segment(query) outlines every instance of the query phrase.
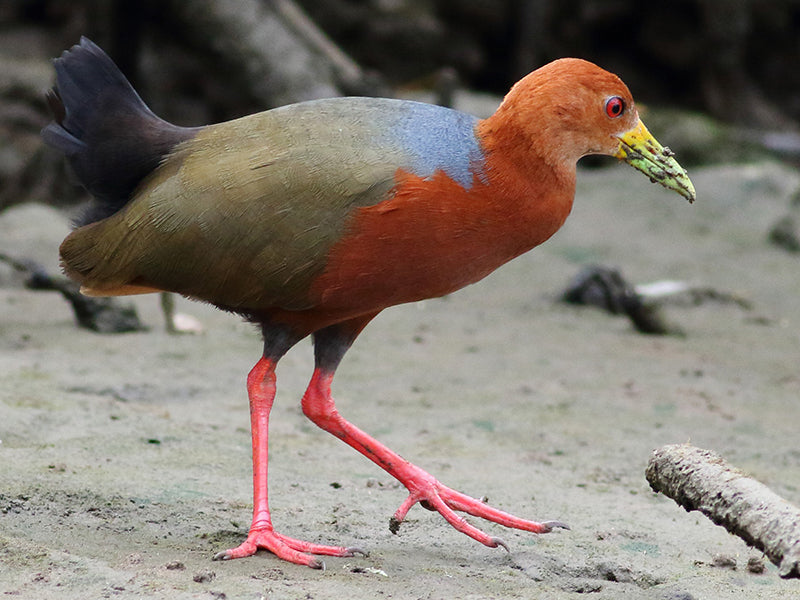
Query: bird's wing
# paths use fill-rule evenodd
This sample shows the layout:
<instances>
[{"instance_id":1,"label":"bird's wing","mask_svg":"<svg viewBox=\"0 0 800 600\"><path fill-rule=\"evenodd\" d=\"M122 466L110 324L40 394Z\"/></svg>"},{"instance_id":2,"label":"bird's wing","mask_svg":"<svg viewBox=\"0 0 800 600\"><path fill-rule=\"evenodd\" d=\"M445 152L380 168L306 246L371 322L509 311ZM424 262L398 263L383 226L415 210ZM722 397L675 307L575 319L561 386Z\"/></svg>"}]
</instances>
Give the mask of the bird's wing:
<instances>
[{"instance_id":1,"label":"bird's wing","mask_svg":"<svg viewBox=\"0 0 800 600\"><path fill-rule=\"evenodd\" d=\"M65 241L60 252L67 272L94 293L125 293L126 289L150 288L177 292L235 310L281 308L296 310L309 308L307 291L314 278L324 269L328 250L347 233L348 218L358 207L374 205L390 197L398 168L416 171L464 168L459 157L425 158L425 122L415 113L419 105L397 101L353 98L311 102L285 107L201 129L194 138L182 143L142 185L125 208L109 218L75 230ZM432 106L421 110L447 120L462 114ZM473 121L449 128L453 136L469 138Z\"/></svg>"}]
</instances>

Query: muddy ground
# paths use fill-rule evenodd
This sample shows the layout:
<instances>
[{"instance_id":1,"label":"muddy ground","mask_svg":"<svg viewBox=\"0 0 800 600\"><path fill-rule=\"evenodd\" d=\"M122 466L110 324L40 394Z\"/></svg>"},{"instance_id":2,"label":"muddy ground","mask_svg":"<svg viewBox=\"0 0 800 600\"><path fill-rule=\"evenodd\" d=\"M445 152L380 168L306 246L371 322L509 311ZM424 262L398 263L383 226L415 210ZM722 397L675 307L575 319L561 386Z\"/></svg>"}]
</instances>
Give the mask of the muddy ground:
<instances>
[{"instance_id":1,"label":"muddy ground","mask_svg":"<svg viewBox=\"0 0 800 600\"><path fill-rule=\"evenodd\" d=\"M717 451L791 501L800 504L800 258L767 243L767 230L786 211L800 178L788 168L768 163L693 170L699 200L693 207L622 165L580 173L576 207L566 225L551 241L452 297L389 309L369 326L343 363L333 388L342 414L453 487L527 518L565 520L573 529L540 536L475 522L507 543L511 553L482 546L451 529L438 515L415 507L397 536L389 532L388 519L406 495L383 471L303 418L298 402L312 369L310 344L300 344L280 364L272 428L271 499L276 529L298 538L366 547L371 556L328 560L324 573L281 562L267 553L227 563L211 562L212 555L241 541L249 525L251 499L248 408L243 380L261 352L254 328L207 306L180 300L179 309L204 323L202 335L171 336L164 332L157 296L133 299L150 332L103 336L76 328L69 307L57 294L23 290L7 269L0 272L0 589L8 598L59 598L399 599L568 598L685 600L800 597L800 582L781 580L771 564L761 574L748 571L747 559L761 555L696 512L690 514L648 488L643 472L650 452L659 445L687 441ZM617 266L635 283L674 278L747 299L750 310L721 298L666 309L667 318L683 330L684 336L654 337L637 334L624 318L556 303L553 299L582 265L594 262ZM25 206L0 214L0 251L37 257L54 269L58 242L67 228L67 218L49 209Z\"/></svg>"}]
</instances>

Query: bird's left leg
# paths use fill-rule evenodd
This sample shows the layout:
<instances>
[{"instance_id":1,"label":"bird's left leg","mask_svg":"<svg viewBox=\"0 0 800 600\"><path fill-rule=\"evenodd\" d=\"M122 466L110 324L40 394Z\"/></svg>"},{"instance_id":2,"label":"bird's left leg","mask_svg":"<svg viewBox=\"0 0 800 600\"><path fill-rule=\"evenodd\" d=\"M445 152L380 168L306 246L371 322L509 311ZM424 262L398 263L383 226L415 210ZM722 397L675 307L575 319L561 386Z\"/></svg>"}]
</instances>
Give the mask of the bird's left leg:
<instances>
[{"instance_id":1,"label":"bird's left leg","mask_svg":"<svg viewBox=\"0 0 800 600\"><path fill-rule=\"evenodd\" d=\"M390 530L395 533L411 507L418 502L428 509L437 511L457 530L490 547L505 546L502 540L491 536L471 525L454 511L464 512L509 527L539 533L546 533L555 528L569 528L559 521L536 522L525 520L491 507L480 501L445 486L427 472L406 460L343 418L338 412L331 394L331 384L335 370L344 354L369 320L365 318L335 325L314 333L315 355L315 371L302 400L303 412L318 426L336 436L374 462L403 484L410 494L390 520Z\"/></svg>"}]
</instances>

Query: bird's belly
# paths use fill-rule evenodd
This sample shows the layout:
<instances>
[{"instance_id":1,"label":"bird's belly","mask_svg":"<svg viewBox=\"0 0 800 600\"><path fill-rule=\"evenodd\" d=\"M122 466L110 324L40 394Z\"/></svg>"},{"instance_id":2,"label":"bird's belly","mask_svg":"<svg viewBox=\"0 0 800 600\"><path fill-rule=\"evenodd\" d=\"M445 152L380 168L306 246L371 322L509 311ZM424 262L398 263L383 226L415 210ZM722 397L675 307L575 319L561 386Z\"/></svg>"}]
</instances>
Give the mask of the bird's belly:
<instances>
[{"instance_id":1,"label":"bird's belly","mask_svg":"<svg viewBox=\"0 0 800 600\"><path fill-rule=\"evenodd\" d=\"M313 284L312 291L316 298L315 305L326 310L356 312L370 312L394 305L445 295L483 278L508 259L487 255L490 253L467 252L453 246L443 249L424 244L422 240L400 240L393 244L378 239L352 245L335 253L330 266Z\"/></svg>"}]
</instances>

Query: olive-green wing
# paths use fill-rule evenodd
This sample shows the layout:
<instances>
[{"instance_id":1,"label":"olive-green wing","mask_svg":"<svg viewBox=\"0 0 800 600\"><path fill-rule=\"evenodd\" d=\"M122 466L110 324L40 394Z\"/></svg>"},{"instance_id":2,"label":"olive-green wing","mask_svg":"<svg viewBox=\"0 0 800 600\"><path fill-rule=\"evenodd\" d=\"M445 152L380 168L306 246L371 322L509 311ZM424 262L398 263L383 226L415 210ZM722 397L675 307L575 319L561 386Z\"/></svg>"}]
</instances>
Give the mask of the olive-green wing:
<instances>
[{"instance_id":1,"label":"olive-green wing","mask_svg":"<svg viewBox=\"0 0 800 600\"><path fill-rule=\"evenodd\" d=\"M324 267L328 251L346 232L348 218L357 207L378 203L391 193L396 170L404 164L403 152L375 132L374 112L390 114L395 107L391 101L342 99L293 105L201 129L193 139L181 143L154 173L144 180L132 199L121 211L101 221L77 229L62 243L61 254L67 272L96 294L126 293L141 288L176 292L236 310L279 308L296 310L309 308L308 288Z\"/></svg>"}]
</instances>

